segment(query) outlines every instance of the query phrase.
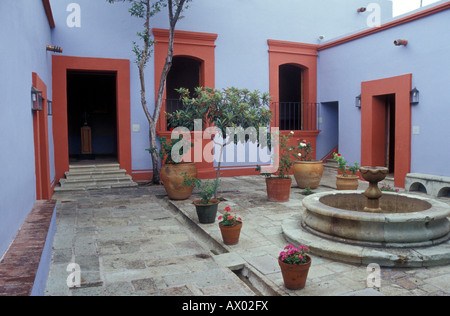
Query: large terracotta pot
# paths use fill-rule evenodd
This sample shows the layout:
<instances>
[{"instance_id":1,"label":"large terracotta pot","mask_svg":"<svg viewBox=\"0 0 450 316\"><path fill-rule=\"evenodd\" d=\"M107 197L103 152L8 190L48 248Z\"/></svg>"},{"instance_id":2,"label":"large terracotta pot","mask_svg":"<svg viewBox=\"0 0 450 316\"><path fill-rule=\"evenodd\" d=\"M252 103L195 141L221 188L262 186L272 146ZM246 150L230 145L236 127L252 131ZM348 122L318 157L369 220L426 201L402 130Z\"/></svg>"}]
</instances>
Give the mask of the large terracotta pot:
<instances>
[{"instance_id":1,"label":"large terracotta pot","mask_svg":"<svg viewBox=\"0 0 450 316\"><path fill-rule=\"evenodd\" d=\"M239 222L239 224L235 226L223 226L220 222L219 225L224 243L224 244L229 245L236 245L239 241L240 234L242 227L242 222Z\"/></svg>"},{"instance_id":2,"label":"large terracotta pot","mask_svg":"<svg viewBox=\"0 0 450 316\"><path fill-rule=\"evenodd\" d=\"M296 181L298 186L302 189L310 188L315 190L319 186L323 173L324 169L323 165L321 161L296 161L293 169L294 177Z\"/></svg>"},{"instance_id":3,"label":"large terracotta pot","mask_svg":"<svg viewBox=\"0 0 450 316\"><path fill-rule=\"evenodd\" d=\"M191 195L195 187L183 186L184 178L184 172L189 177L197 178L197 168L195 163L181 163L179 164L164 164L161 169L161 180L163 181L164 187L170 199L175 200L183 200L188 199Z\"/></svg>"},{"instance_id":4,"label":"large terracotta pot","mask_svg":"<svg viewBox=\"0 0 450 316\"><path fill-rule=\"evenodd\" d=\"M196 208L197 215L200 223L203 224L211 224L215 222L220 201L215 199L211 199L208 204L201 204L202 200L197 200L193 202Z\"/></svg>"},{"instance_id":5,"label":"large terracotta pot","mask_svg":"<svg viewBox=\"0 0 450 316\"><path fill-rule=\"evenodd\" d=\"M284 202L289 201L291 188L292 180L291 178L287 179L273 178L266 178L266 182L268 199L269 201L280 202Z\"/></svg>"},{"instance_id":6,"label":"large terracotta pot","mask_svg":"<svg viewBox=\"0 0 450 316\"><path fill-rule=\"evenodd\" d=\"M336 178L336 186L338 190L357 190L359 185L359 177L355 175L349 175L345 176L341 175L337 175Z\"/></svg>"},{"instance_id":7,"label":"large terracotta pot","mask_svg":"<svg viewBox=\"0 0 450 316\"><path fill-rule=\"evenodd\" d=\"M297 290L305 288L307 278L312 261L311 257L307 256L308 260L305 264L301 265L297 265L287 264L283 262L279 259L278 260L281 270L284 282L286 288L292 290Z\"/></svg>"}]
</instances>

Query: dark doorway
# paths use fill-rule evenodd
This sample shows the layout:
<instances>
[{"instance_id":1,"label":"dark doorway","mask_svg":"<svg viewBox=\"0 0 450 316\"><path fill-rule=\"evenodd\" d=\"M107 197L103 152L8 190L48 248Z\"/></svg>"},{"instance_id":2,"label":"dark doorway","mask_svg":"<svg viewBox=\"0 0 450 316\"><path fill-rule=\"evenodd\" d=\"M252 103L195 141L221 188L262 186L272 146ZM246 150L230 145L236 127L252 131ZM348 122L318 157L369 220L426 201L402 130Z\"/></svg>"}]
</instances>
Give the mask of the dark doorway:
<instances>
[{"instance_id":1,"label":"dark doorway","mask_svg":"<svg viewBox=\"0 0 450 316\"><path fill-rule=\"evenodd\" d=\"M302 130L302 89L302 77L303 69L295 65L286 64L279 67L279 96L280 130Z\"/></svg>"},{"instance_id":2,"label":"dark doorway","mask_svg":"<svg viewBox=\"0 0 450 316\"><path fill-rule=\"evenodd\" d=\"M396 117L395 94L385 95L386 113L386 118L385 131L386 139L385 137L386 149L386 153L385 166L389 169L389 173L393 174L395 170L395 127Z\"/></svg>"},{"instance_id":3,"label":"dark doorway","mask_svg":"<svg viewBox=\"0 0 450 316\"><path fill-rule=\"evenodd\" d=\"M194 89L201 86L200 69L201 71L201 61L193 58L182 56L175 56L173 59L173 63L167 78L166 107L166 113L172 113L181 108L181 103L179 100L180 95L175 89L184 88L189 90L192 98L194 95Z\"/></svg>"},{"instance_id":4,"label":"dark doorway","mask_svg":"<svg viewBox=\"0 0 450 316\"><path fill-rule=\"evenodd\" d=\"M68 71L67 76L68 131L69 143L69 157L71 161L87 159L102 159L117 160L117 120L116 116L117 110L117 77L116 73L108 72L90 72Z\"/></svg>"}]
</instances>

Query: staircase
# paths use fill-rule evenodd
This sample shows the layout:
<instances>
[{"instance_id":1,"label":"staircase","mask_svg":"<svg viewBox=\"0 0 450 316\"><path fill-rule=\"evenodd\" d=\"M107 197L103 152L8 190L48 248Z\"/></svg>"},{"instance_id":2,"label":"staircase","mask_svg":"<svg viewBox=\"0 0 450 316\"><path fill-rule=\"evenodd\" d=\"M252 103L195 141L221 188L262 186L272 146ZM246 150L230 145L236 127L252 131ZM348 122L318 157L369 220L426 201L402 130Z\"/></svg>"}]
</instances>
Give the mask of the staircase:
<instances>
[{"instance_id":1,"label":"staircase","mask_svg":"<svg viewBox=\"0 0 450 316\"><path fill-rule=\"evenodd\" d=\"M117 163L106 163L108 164L78 165L70 165L69 171L65 173L65 179L60 179L60 183L55 187L55 191L80 191L87 190L106 189L128 187L133 187L137 186L137 183L133 182L131 176L126 174L126 170L120 169L120 165Z\"/></svg>"}]
</instances>

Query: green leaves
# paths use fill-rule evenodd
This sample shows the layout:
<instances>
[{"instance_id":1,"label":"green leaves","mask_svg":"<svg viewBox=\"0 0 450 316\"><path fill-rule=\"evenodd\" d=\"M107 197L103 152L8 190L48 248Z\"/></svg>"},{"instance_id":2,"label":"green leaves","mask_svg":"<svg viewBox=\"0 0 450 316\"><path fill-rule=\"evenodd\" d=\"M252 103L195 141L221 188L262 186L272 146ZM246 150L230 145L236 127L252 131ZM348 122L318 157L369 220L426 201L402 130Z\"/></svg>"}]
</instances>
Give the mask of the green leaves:
<instances>
[{"instance_id":1,"label":"green leaves","mask_svg":"<svg viewBox=\"0 0 450 316\"><path fill-rule=\"evenodd\" d=\"M213 125L220 131L224 137L229 136L227 132L227 128L255 128L259 134L259 127L268 127L271 121L272 114L269 109L270 97L268 93L261 93L257 91L252 92L247 89L240 89L233 87L222 90L198 87L194 92L194 97L190 97L190 91L182 88L176 91L180 93L183 104L183 109L166 115L169 126L175 128L181 126L193 130L193 123L195 119L202 120L204 126L209 125ZM245 142L254 137L247 137L243 140L235 137L234 142Z\"/></svg>"}]
</instances>

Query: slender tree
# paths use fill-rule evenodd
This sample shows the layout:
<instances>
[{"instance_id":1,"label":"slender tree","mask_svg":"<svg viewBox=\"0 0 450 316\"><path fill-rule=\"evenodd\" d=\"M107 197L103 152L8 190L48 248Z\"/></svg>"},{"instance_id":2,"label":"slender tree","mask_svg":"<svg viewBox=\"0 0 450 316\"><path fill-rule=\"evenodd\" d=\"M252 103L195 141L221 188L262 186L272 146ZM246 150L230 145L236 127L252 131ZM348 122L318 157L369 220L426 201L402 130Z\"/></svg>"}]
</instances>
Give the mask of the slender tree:
<instances>
[{"instance_id":1,"label":"slender tree","mask_svg":"<svg viewBox=\"0 0 450 316\"><path fill-rule=\"evenodd\" d=\"M175 27L180 18L183 11L191 0L106 0L110 3L121 2L129 2L130 6L129 13L133 16L144 20L144 31L136 33L142 42L140 46L137 42L133 42L133 51L136 56L136 63L138 67L141 86L141 104L149 124L149 138L150 148L157 147L156 129L162 106L167 77L172 65ZM169 46L165 63L160 80L157 98L153 113L151 113L148 107L146 95L145 76L145 69L151 55L154 42L151 35L151 18L163 8L168 8L169 26ZM151 152L153 168L153 178L152 182L156 184L160 184L160 158L157 151Z\"/></svg>"}]
</instances>

